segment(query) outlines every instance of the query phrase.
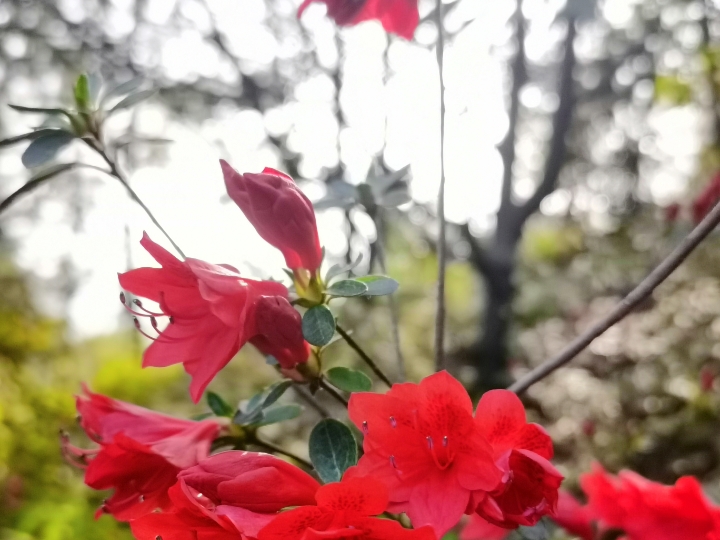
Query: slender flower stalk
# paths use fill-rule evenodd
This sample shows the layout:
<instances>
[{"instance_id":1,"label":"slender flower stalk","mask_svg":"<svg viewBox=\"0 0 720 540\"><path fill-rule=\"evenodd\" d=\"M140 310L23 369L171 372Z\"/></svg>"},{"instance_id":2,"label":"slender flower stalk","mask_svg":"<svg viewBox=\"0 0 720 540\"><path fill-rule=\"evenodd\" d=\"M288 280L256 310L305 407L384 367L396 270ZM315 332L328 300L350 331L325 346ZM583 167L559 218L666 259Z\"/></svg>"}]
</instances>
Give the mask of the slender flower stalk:
<instances>
[{"instance_id":1,"label":"slender flower stalk","mask_svg":"<svg viewBox=\"0 0 720 540\"><path fill-rule=\"evenodd\" d=\"M102 171L115 178L121 183L128 193L133 201L135 201L145 212L157 228L161 231L181 257L182 259L186 258L185 254L159 222L147 205L143 201L131 186L113 159L111 159L99 138L96 136L92 139L87 138L83 139L90 148L91 148L103 159L110 169L109 171Z\"/></svg>"},{"instance_id":2,"label":"slender flower stalk","mask_svg":"<svg viewBox=\"0 0 720 540\"><path fill-rule=\"evenodd\" d=\"M343 328L338 325L335 327L341 336L348 344L363 360L370 368L377 377L385 383L388 387L392 387L392 383L389 379L380 369L372 359Z\"/></svg>"},{"instance_id":3,"label":"slender flower stalk","mask_svg":"<svg viewBox=\"0 0 720 540\"><path fill-rule=\"evenodd\" d=\"M437 244L438 268L437 303L435 338L435 356L436 372L444 369L444 341L446 308L445 303L446 259L445 191L445 91L443 67L444 63L444 42L443 9L442 0L436 0L436 23L438 33L436 50L440 88L440 184L438 196L438 212L439 231Z\"/></svg>"}]
</instances>

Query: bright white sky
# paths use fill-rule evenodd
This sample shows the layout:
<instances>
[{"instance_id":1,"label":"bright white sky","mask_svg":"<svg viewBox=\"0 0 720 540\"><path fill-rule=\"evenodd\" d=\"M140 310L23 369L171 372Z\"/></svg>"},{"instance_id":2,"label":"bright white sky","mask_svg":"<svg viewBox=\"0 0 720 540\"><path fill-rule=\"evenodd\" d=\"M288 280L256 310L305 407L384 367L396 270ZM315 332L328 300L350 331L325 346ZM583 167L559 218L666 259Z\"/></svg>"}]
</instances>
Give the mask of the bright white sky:
<instances>
[{"instance_id":1,"label":"bright white sky","mask_svg":"<svg viewBox=\"0 0 720 540\"><path fill-rule=\"evenodd\" d=\"M223 156L242 172L278 165L263 141L263 124L272 130L290 131L292 148L303 153L302 174L311 179L336 161L336 125L330 105L333 99L331 80L320 75L298 85L291 102L262 118L256 111L222 110L199 126L168 121L160 104L146 103L137 109L140 131L172 139L167 163L134 171L131 180L133 186L187 255L213 262L234 264L248 275L282 277L283 258L261 240L234 204L220 204L224 192L218 159ZM353 181L360 181L387 136L386 161L396 169L410 163L413 175L413 198L425 203L435 199L439 175L439 131L437 67L433 48L394 39L389 52L392 74L384 85L382 56L387 38L378 23L370 22L341 31L346 57L342 101L349 127L341 133L342 155ZM472 219L480 229L487 228L498 205L502 163L495 148L507 128L502 82L503 62L492 53L492 46L504 44L510 33L506 23L515 2L494 0L464 0L448 23L459 27L466 20L474 21L446 48L447 119L446 138L447 214L452 221ZM11 209L3 219L3 231L16 242L18 264L43 279L55 275L60 259L68 254L82 275L81 287L69 305L55 314L68 318L75 336L82 337L116 330L121 320L116 273L126 270L125 227L129 226L134 266L153 264L137 243L145 229L158 243L168 244L139 208L128 200L119 184L106 178L92 182L90 174L85 186L92 191L92 203L80 232L73 232L66 203L51 201L45 189L23 199L22 206L39 205L40 220L30 222ZM209 2L231 39L231 46L249 61L264 65L276 55L292 54L263 28L265 8L262 0L216 1ZM165 41L158 54L167 76L187 81L198 73L211 77L226 72L217 55L203 46L200 33L189 31L181 37ZM550 23L563 0L526 0L525 12L533 24L527 51L536 60L543 57L558 38ZM333 27L319 4L307 10L302 22L317 39L319 57L333 59ZM331 255L342 253L345 243L338 229L342 215L329 210L319 216L321 239ZM17 151L0 153L0 168L7 179L3 194L26 181ZM12 89L15 102L32 104L33 94L41 105L35 81L17 81ZM120 36L133 28L125 11L131 3L115 0L117 14L108 22ZM161 25L170 1L151 1L150 15ZM17 134L31 122L11 111L5 115ZM433 43L435 30L430 25L419 28L415 38L421 43ZM528 106L544 106L532 89L522 96ZM322 195L322 185L307 184L307 192L314 199ZM113 124L120 132L131 116L118 116ZM697 143L685 137L688 155L696 152ZM74 158L82 150L69 148L66 157ZM295 10L299 0L288 0L288 10ZM59 3L72 11L72 0ZM201 12L189 14L202 22ZM46 89L59 81L47 80Z\"/></svg>"}]
</instances>

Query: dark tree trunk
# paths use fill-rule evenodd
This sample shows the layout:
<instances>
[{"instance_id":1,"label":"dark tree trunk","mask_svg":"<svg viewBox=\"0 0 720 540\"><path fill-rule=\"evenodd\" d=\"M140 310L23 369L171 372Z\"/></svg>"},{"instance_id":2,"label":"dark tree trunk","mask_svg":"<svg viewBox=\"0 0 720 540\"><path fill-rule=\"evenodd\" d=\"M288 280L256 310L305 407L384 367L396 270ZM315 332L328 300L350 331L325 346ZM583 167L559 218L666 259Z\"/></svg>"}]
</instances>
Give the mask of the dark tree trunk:
<instances>
[{"instance_id":1,"label":"dark tree trunk","mask_svg":"<svg viewBox=\"0 0 720 540\"><path fill-rule=\"evenodd\" d=\"M499 146L504 165L501 205L497 215L497 224L493 238L486 248L481 247L466 226L462 231L471 246L470 262L483 279L485 288L485 311L481 321L480 336L469 352L478 375L475 386L476 391L507 386L510 380L507 363L509 334L512 321L512 306L515 290L513 278L515 270L517 249L525 222L538 209L544 197L553 192L566 155L566 138L570 129L574 105L573 80L572 76L575 63L573 47L576 30L573 18L567 20L568 28L564 43L564 58L559 72L558 91L560 102L553 119L553 134L548 151L543 178L535 192L526 202L519 204L512 201L513 166L515 159L516 130L520 111L519 93L526 80L525 52L523 44L525 36L525 22L522 15L522 2L519 0L516 13L516 35L518 42L518 51L512 65L513 81L510 93L509 126L507 135Z\"/></svg>"}]
</instances>

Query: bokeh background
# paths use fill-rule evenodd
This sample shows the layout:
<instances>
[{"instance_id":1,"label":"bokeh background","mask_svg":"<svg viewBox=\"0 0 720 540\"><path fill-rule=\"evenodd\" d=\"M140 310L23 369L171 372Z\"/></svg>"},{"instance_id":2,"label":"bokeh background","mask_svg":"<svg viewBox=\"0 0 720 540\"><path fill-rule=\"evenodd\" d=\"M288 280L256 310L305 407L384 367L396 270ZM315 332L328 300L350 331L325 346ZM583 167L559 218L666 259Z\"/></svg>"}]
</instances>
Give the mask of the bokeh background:
<instances>
[{"instance_id":1,"label":"bokeh background","mask_svg":"<svg viewBox=\"0 0 720 540\"><path fill-rule=\"evenodd\" d=\"M394 299L349 300L339 308L341 320L392 375L397 371L390 316L399 315L401 346L410 380L431 373L437 251L435 198L439 180L439 92L435 51L434 1L420 0L421 23L412 42L386 35L376 22L338 30L316 3L297 21L298 0L1 0L0 9L0 138L23 133L41 121L4 105L71 106L73 81L85 70L116 84L141 75L159 94L108 121L106 136L132 185L187 254L213 262L235 264L246 276L283 279L281 255L263 242L224 193L218 158L226 159L242 172L271 166L291 173L316 205L327 265L364 256L356 272L386 272L402 284ZM633 287L693 227L694 212L720 169L720 3L710 0L449 0L445 5L447 113L446 137L448 241L448 367L477 397L486 387L501 386L553 354ZM176 415L201 415L207 407L190 405L181 367L140 370L140 356L146 344L119 303L116 273L152 262L137 244L144 230L162 244L165 240L117 182L90 171L73 171L22 198L0 217L0 540L130 539L129 529L108 517L92 518L103 496L83 487L81 474L62 463L57 431L70 429L74 442L85 443L75 427L74 395L84 380L96 391ZM531 416L549 430L569 489L595 458L614 471L627 466L652 479L669 483L685 473L699 476L712 496L720 495L720 239L714 234L642 307L595 342L569 366L532 388L525 398ZM210 387L235 403L273 380L275 372L248 346ZM0 151L0 196L6 197L32 176L21 164L21 146ZM265 429L268 437L304 454L303 436L315 413L310 409L296 421ZM102 164L86 148L74 143L57 160ZM340 342L327 354L333 364L352 365L357 360ZM396 181L390 193L377 189L391 178Z\"/></svg>"}]
</instances>

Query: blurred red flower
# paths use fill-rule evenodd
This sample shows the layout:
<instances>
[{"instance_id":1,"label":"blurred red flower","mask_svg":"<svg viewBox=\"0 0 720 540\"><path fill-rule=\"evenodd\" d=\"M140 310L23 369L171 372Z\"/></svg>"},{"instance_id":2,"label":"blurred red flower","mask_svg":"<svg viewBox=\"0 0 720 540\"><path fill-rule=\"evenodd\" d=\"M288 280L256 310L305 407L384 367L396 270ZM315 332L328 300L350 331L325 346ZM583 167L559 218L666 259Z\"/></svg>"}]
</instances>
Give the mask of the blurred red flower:
<instances>
[{"instance_id":1,"label":"blurred red flower","mask_svg":"<svg viewBox=\"0 0 720 540\"><path fill-rule=\"evenodd\" d=\"M710 212L720 198L720 173L716 173L710 181L696 198L693 202L692 209L693 221L697 224Z\"/></svg>"},{"instance_id":2,"label":"blurred red flower","mask_svg":"<svg viewBox=\"0 0 720 540\"><path fill-rule=\"evenodd\" d=\"M235 202L263 239L281 251L289 268L293 270L306 269L312 276L320 267L323 256L319 241L314 210L312 204L289 176L270 168L265 168L262 173L256 174L251 173L239 174L226 161L220 160L228 195Z\"/></svg>"},{"instance_id":3,"label":"blurred red flower","mask_svg":"<svg viewBox=\"0 0 720 540\"><path fill-rule=\"evenodd\" d=\"M169 316L169 325L154 340L143 355L143 367L164 367L181 362L191 376L190 395L197 404L204 390L217 373L227 364L246 342L254 340L265 354L273 354L285 369L307 361L310 348L302 338L301 318L287 300L288 292L285 286L277 282L245 279L233 268L227 265L216 265L189 258L182 262L153 241L145 233L141 243L162 268L139 268L119 275L120 284L125 290L158 303L162 313L151 312L136 301L137 311L131 310L136 316L148 317L157 330L156 316ZM282 320L283 326L265 324L268 319Z\"/></svg>"},{"instance_id":4,"label":"blurred red flower","mask_svg":"<svg viewBox=\"0 0 720 540\"><path fill-rule=\"evenodd\" d=\"M468 508L472 493L477 490L490 491L498 487L503 474L495 462L492 448L473 419L472 403L466 391L458 381L444 371L427 377L419 384L395 384L387 394L355 393L350 398L349 417L365 434L364 453L357 466L348 472L353 476L368 476L378 479L388 487L391 511L406 511L414 526L431 525L439 537L455 526Z\"/></svg>"},{"instance_id":5,"label":"blurred red flower","mask_svg":"<svg viewBox=\"0 0 720 540\"><path fill-rule=\"evenodd\" d=\"M601 528L616 528L624 531L629 540L675 540L706 539L715 529L717 520L720 515L720 509L713 506L704 494L698 481L693 477L681 477L674 486L666 486L646 479L632 471L622 471L616 476L608 474L599 464L595 464L591 473L585 474L581 479L581 487L588 497L588 511L592 518L598 521Z\"/></svg>"},{"instance_id":6,"label":"blurred red flower","mask_svg":"<svg viewBox=\"0 0 720 540\"><path fill-rule=\"evenodd\" d=\"M268 525L261 530L258 536L258 540L294 540L347 539L352 538L358 540L435 540L435 535L430 527L423 527L415 530L405 529L396 521L371 517L383 513L388 505L388 493L384 485L375 479L367 477L344 479L340 482L328 484L320 488L316 495L317 504L313 506L304 506L280 514Z\"/></svg>"},{"instance_id":7,"label":"blurred red flower","mask_svg":"<svg viewBox=\"0 0 720 540\"><path fill-rule=\"evenodd\" d=\"M305 0L298 10L298 17L302 16L306 8L313 2L321 2L326 4L328 16L341 26L351 26L369 20L379 20L384 28L388 33L396 34L408 40L412 39L419 22L418 0Z\"/></svg>"},{"instance_id":8,"label":"blurred red flower","mask_svg":"<svg viewBox=\"0 0 720 540\"><path fill-rule=\"evenodd\" d=\"M506 528L491 524L486 520L477 514L473 514L467 524L462 530L460 534L460 540L503 540L512 532Z\"/></svg>"},{"instance_id":9,"label":"blurred red flower","mask_svg":"<svg viewBox=\"0 0 720 540\"><path fill-rule=\"evenodd\" d=\"M84 387L85 394L77 397L77 410L81 417L81 425L91 439L101 445L99 449L84 450L71 446L65 439L63 447L66 455L75 464L85 468L85 484L97 490L114 489L114 493L103 505L99 512L111 513L116 519L123 521L130 520L158 509L167 508L170 503L167 494L167 489L175 483L178 472L184 468L192 466L208 455L211 444L221 428L218 422L211 420L196 422L177 419L95 393Z\"/></svg>"},{"instance_id":10,"label":"blurred red flower","mask_svg":"<svg viewBox=\"0 0 720 540\"><path fill-rule=\"evenodd\" d=\"M559 493L557 509L556 513L551 517L555 522L568 532L584 540L595 540L595 529L593 526L593 518L588 507L581 505L572 495L562 489Z\"/></svg>"},{"instance_id":11,"label":"blurred red flower","mask_svg":"<svg viewBox=\"0 0 720 540\"><path fill-rule=\"evenodd\" d=\"M505 474L499 486L486 495L476 492L477 512L492 524L512 529L519 525L530 526L535 525L543 515L552 514L556 508L558 497L558 489L564 477L547 461L553 457L553 447L551 439L541 426L527 422L523 404L514 393L504 390L492 390L483 395L476 409L475 422L480 432L492 446L495 459Z\"/></svg>"}]
</instances>

